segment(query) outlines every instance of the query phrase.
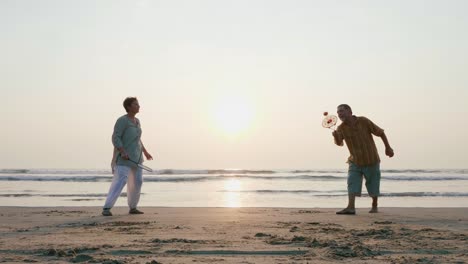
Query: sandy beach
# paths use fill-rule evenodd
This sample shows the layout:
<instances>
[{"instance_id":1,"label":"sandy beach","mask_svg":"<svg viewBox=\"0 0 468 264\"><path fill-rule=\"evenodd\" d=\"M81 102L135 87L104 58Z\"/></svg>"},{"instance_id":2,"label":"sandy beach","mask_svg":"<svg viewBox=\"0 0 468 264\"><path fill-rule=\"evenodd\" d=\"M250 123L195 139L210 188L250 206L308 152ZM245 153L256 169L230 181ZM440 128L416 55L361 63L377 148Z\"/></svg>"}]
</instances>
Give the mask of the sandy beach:
<instances>
[{"instance_id":1,"label":"sandy beach","mask_svg":"<svg viewBox=\"0 0 468 264\"><path fill-rule=\"evenodd\" d=\"M114 208L112 217L102 217L98 207L49 207L45 208L29 207L1 207L0 220L0 262L8 263L27 262L54 263L263 263L334 263L338 262L355 263L468 263L468 208L382 208L379 214L369 214L367 209L358 209L356 216L335 216L336 209L237 208L179 208L143 207L144 215L129 215L125 207Z\"/></svg>"}]
</instances>

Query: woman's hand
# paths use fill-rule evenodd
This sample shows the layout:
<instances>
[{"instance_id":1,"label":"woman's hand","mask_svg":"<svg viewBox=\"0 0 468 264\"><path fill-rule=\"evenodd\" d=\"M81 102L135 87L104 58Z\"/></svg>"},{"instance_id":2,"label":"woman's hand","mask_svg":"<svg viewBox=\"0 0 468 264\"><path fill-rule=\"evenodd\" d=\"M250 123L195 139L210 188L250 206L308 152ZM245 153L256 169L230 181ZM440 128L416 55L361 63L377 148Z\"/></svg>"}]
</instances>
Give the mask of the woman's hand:
<instances>
[{"instance_id":1,"label":"woman's hand","mask_svg":"<svg viewBox=\"0 0 468 264\"><path fill-rule=\"evenodd\" d=\"M144 154L147 160L153 160L153 158L151 154L146 151L144 151Z\"/></svg>"},{"instance_id":2,"label":"woman's hand","mask_svg":"<svg viewBox=\"0 0 468 264\"><path fill-rule=\"evenodd\" d=\"M129 160L129 157L125 150L123 148L119 150L121 157L125 160Z\"/></svg>"}]
</instances>

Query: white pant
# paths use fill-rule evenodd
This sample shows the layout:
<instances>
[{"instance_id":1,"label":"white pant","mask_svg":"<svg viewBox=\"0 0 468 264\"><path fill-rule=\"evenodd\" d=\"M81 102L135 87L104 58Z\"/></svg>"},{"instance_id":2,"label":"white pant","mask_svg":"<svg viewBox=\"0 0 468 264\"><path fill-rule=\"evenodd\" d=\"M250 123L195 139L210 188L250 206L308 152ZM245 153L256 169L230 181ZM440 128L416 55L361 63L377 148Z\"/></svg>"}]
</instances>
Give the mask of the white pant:
<instances>
[{"instance_id":1,"label":"white pant","mask_svg":"<svg viewBox=\"0 0 468 264\"><path fill-rule=\"evenodd\" d=\"M141 168L132 168L127 166L115 165L114 175L107 197L104 208L112 208L120 195L125 185L127 184L127 196L128 204L131 209L136 208L139 201L143 180Z\"/></svg>"}]
</instances>

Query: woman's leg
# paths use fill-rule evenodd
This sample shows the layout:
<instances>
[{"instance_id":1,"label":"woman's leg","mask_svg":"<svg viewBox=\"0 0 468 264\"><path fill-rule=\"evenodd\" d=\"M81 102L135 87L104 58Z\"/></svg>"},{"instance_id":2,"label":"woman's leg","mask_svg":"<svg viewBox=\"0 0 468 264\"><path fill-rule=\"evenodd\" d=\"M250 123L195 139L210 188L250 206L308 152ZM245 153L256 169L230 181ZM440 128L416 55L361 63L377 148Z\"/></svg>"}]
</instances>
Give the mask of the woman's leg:
<instances>
[{"instance_id":1,"label":"woman's leg","mask_svg":"<svg viewBox=\"0 0 468 264\"><path fill-rule=\"evenodd\" d=\"M140 168L133 168L131 171L127 185L127 194L128 204L131 210L132 209L136 209L140 198L141 191L143 180L142 173L142 169Z\"/></svg>"},{"instance_id":2,"label":"woman's leg","mask_svg":"<svg viewBox=\"0 0 468 264\"><path fill-rule=\"evenodd\" d=\"M110 186L106 201L104 207L105 209L109 209L112 208L120 195L123 189L127 182L127 180L130 170L130 168L126 166L121 166L119 165L115 167L115 171L111 186Z\"/></svg>"}]
</instances>

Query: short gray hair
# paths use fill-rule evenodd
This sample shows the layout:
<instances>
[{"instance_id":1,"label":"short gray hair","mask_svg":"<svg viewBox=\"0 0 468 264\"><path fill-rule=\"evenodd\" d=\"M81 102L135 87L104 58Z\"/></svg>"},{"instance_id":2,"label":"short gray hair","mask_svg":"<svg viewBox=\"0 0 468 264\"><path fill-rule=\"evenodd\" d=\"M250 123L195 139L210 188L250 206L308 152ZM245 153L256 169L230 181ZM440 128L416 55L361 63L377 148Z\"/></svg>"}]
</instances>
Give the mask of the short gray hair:
<instances>
[{"instance_id":1,"label":"short gray hair","mask_svg":"<svg viewBox=\"0 0 468 264\"><path fill-rule=\"evenodd\" d=\"M128 114L129 109L128 111L128 109L131 105L133 102L137 101L137 98L135 97L127 97L123 102L123 106L125 109Z\"/></svg>"}]
</instances>

